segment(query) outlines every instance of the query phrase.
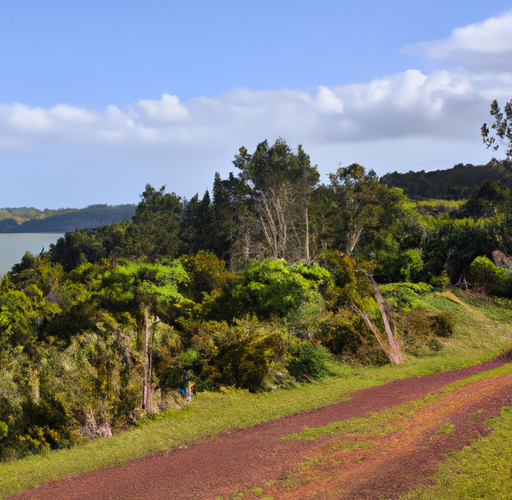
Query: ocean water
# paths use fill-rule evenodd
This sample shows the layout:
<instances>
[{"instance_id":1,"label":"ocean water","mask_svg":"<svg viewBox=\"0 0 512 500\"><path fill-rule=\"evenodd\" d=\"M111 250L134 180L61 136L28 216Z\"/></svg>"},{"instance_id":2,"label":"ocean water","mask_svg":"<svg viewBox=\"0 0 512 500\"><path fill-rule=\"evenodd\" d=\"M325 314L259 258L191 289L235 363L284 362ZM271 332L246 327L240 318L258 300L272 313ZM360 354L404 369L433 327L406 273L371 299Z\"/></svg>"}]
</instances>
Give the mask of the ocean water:
<instances>
[{"instance_id":1,"label":"ocean water","mask_svg":"<svg viewBox=\"0 0 512 500\"><path fill-rule=\"evenodd\" d=\"M62 234L50 233L9 233L5 234L0 234L0 276L9 271L14 264L19 263L21 259L27 250L36 255L40 253L42 249L48 250L50 244L55 243L59 237L63 236Z\"/></svg>"}]
</instances>

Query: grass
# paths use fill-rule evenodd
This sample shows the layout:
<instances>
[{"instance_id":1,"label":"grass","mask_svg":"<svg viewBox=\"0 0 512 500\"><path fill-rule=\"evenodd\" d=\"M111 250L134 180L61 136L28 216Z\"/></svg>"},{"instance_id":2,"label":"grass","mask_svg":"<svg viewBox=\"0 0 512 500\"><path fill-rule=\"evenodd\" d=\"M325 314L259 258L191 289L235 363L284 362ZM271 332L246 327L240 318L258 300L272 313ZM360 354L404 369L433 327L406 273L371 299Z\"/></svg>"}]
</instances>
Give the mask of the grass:
<instances>
[{"instance_id":1,"label":"grass","mask_svg":"<svg viewBox=\"0 0 512 500\"><path fill-rule=\"evenodd\" d=\"M410 358L404 365L373 368L351 368L343 364L336 365L337 376L291 389L262 394L253 394L240 390L228 390L222 393L198 393L190 404L179 411L173 411L152 422L125 433L72 448L29 457L17 461L0 464L0 499L14 494L42 483L91 470L117 465L158 452L167 452L186 442L197 441L213 437L235 428L246 428L267 420L336 403L349 397L350 392L395 380L434 373L476 364L491 358L512 346L512 325L510 313L492 305L476 301L470 302L470 309L439 295L431 294L424 298L425 306L456 315L458 325L454 337L443 341L445 348L436 356L420 358Z\"/></svg>"},{"instance_id":2,"label":"grass","mask_svg":"<svg viewBox=\"0 0 512 500\"><path fill-rule=\"evenodd\" d=\"M454 430L454 425L451 423L445 423L437 432L437 434L451 434Z\"/></svg>"},{"instance_id":3,"label":"grass","mask_svg":"<svg viewBox=\"0 0 512 500\"><path fill-rule=\"evenodd\" d=\"M406 420L410 421L417 411L430 405L441 397L460 389L466 385L488 377L503 375L512 371L512 365L508 364L501 367L476 374L461 380L450 383L437 392L386 410L361 417L355 417L347 420L331 422L325 425L314 428L306 428L301 432L285 435L282 439L296 439L315 440L325 435L342 434L346 435L359 434L369 437L380 436L395 433L400 422ZM436 433L441 434L451 434L454 429L453 423L446 423ZM476 411L472 418L476 419L482 411Z\"/></svg>"},{"instance_id":4,"label":"grass","mask_svg":"<svg viewBox=\"0 0 512 500\"><path fill-rule=\"evenodd\" d=\"M503 500L512 499L512 479L511 474L512 452L512 406L502 409L500 416L488 420L484 423L493 429L492 433L484 438L479 438L461 451L451 455L449 459L440 466L434 477L435 486L426 489L419 487L406 495L402 496L400 500L457 500L461 499L468 500L478 499L495 500Z\"/></svg>"},{"instance_id":5,"label":"grass","mask_svg":"<svg viewBox=\"0 0 512 500\"><path fill-rule=\"evenodd\" d=\"M347 435L358 434L370 437L381 436L391 434L396 432L398 428L396 422L402 420L409 420L416 410L429 404L439 397L441 393L437 393L399 406L376 413L361 417L356 417L346 420L332 422L326 425L314 428L305 428L303 431L283 436L283 439L294 439L315 440L323 436L339 434Z\"/></svg>"},{"instance_id":6,"label":"grass","mask_svg":"<svg viewBox=\"0 0 512 500\"><path fill-rule=\"evenodd\" d=\"M424 200L419 200L414 203L418 206L432 206L445 205L450 207L457 208L461 206L467 200L454 200L434 199L422 199Z\"/></svg>"},{"instance_id":7,"label":"grass","mask_svg":"<svg viewBox=\"0 0 512 500\"><path fill-rule=\"evenodd\" d=\"M302 497L302 488L307 485L320 488L325 479L330 477L340 464L339 457L357 462L361 460L356 453L351 460L345 452L340 456L339 451L348 452L356 450L365 450L386 445L386 440L372 441L376 437L384 437L393 441L398 440L392 436L404 431L421 410L426 410L440 399L442 407L450 403L450 394L460 390L465 386L483 379L500 376L512 372L512 365L508 364L498 368L477 374L446 385L436 392L398 406L374 413L313 428L305 428L302 432L286 435L283 439L299 439L314 440L327 436L328 440L323 442L311 455L304 457L294 466L286 471L277 482L264 483L266 488L258 487L238 493L240 499L252 500L260 495L286 490L294 490L297 499ZM437 434L451 434L454 430L454 425L449 422L437 429ZM432 498L444 498L438 491ZM477 418L482 412L477 410ZM220 500L227 500L232 497L227 497Z\"/></svg>"}]
</instances>

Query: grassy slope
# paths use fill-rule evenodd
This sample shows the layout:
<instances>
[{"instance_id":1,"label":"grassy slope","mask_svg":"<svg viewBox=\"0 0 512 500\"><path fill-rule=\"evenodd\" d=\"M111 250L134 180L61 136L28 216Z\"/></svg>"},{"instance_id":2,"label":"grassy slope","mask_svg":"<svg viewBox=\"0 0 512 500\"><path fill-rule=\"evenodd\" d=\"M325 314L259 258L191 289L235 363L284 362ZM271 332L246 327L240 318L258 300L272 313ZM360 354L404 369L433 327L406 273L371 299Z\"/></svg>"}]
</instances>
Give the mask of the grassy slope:
<instances>
[{"instance_id":1,"label":"grassy slope","mask_svg":"<svg viewBox=\"0 0 512 500\"><path fill-rule=\"evenodd\" d=\"M107 440L100 440L70 449L29 457L15 462L0 464L0 499L46 481L62 478L68 475L127 462L157 452L171 449L182 443L211 437L233 428L245 428L270 419L332 404L346 398L348 393L358 389L378 385L396 379L423 375L470 365L491 358L512 345L512 312L504 308L498 308L474 301L464 307L455 296L430 295L424 299L427 306L455 314L458 320L458 331L454 337L446 341L445 349L437 356L418 359L412 358L404 365L397 367L364 368L354 369L341 364L338 368L338 376L324 381L277 392L256 395L243 391L230 390L223 393L202 393L197 395L191 404L179 412L172 412L153 422Z\"/></svg>"}]
</instances>

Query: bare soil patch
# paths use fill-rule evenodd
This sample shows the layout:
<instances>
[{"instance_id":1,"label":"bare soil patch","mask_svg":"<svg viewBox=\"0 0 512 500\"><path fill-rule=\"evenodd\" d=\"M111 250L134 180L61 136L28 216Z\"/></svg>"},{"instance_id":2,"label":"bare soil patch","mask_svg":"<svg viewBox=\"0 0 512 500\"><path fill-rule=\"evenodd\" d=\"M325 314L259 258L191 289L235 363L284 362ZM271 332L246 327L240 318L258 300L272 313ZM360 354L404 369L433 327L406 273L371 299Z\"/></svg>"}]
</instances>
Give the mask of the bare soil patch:
<instances>
[{"instance_id":1,"label":"bare soil patch","mask_svg":"<svg viewBox=\"0 0 512 500\"><path fill-rule=\"evenodd\" d=\"M245 491L244 499L261 497L261 491L275 500L282 498L305 499L321 499L332 493L332 498L363 499L396 498L414 486L425 482L448 453L462 448L478 436L489 432L482 422L487 418L496 415L502 407L511 404L512 374L487 378L469 384L451 393L443 395L430 404L417 410L411 418L398 422L393 432L370 438L363 436L336 434L311 441L299 439L283 440L282 436L337 421L341 421L394 407L438 391L447 384L503 365L505 360L488 362L477 366L416 378L401 380L353 393L351 400L313 411L281 418L246 429L227 433L214 440L185 445L166 454L158 454L117 467L95 471L43 485L9 498L14 500L133 499L170 499L177 500L227 498L235 491ZM262 488L251 493L253 487Z\"/></svg>"}]
</instances>

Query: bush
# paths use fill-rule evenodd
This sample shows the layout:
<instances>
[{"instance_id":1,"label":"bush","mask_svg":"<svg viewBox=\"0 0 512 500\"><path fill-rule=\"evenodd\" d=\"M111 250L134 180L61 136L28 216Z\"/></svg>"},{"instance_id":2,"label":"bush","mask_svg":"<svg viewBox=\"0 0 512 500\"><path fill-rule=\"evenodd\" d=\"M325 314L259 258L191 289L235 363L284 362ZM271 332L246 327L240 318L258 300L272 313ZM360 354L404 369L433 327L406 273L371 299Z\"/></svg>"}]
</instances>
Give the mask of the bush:
<instances>
[{"instance_id":1,"label":"bush","mask_svg":"<svg viewBox=\"0 0 512 500\"><path fill-rule=\"evenodd\" d=\"M512 288L511 272L507 269L496 267L491 260L486 257L481 256L474 259L470 266L470 278L476 286L481 287L488 293L500 296L506 296L510 295Z\"/></svg>"},{"instance_id":2,"label":"bush","mask_svg":"<svg viewBox=\"0 0 512 500\"><path fill-rule=\"evenodd\" d=\"M404 313L400 318L400 330L402 334L405 351L409 354L420 357L431 354L430 349L430 342L434 335L431 328L431 318L427 309L423 307L416 307Z\"/></svg>"},{"instance_id":3,"label":"bush","mask_svg":"<svg viewBox=\"0 0 512 500\"><path fill-rule=\"evenodd\" d=\"M441 275L437 276L432 276L430 279L430 283L434 288L443 290L450 282L450 280L445 271Z\"/></svg>"},{"instance_id":4,"label":"bush","mask_svg":"<svg viewBox=\"0 0 512 500\"><path fill-rule=\"evenodd\" d=\"M280 323L261 323L255 318L243 320L236 320L234 325L230 325L225 322L209 322L201 324L204 335L210 337L213 343L203 369L203 377L206 376L213 387L228 386L247 389L252 392L256 392L286 384L287 373L284 367L289 346L294 339Z\"/></svg>"},{"instance_id":5,"label":"bush","mask_svg":"<svg viewBox=\"0 0 512 500\"><path fill-rule=\"evenodd\" d=\"M403 282L398 282L379 285L383 296L390 305L402 311L409 311L413 308L421 304L420 296L432 291L432 288L429 284L421 282L417 283Z\"/></svg>"},{"instance_id":6,"label":"bush","mask_svg":"<svg viewBox=\"0 0 512 500\"><path fill-rule=\"evenodd\" d=\"M404 314L400 320L400 329L402 333L405 348L408 353L419 357L432 354L441 350L444 345L437 339L440 337L448 338L454 333L455 327L455 322L452 316L444 312L436 314L431 314L425 307L417 307Z\"/></svg>"},{"instance_id":7,"label":"bush","mask_svg":"<svg viewBox=\"0 0 512 500\"><path fill-rule=\"evenodd\" d=\"M298 381L302 381L312 379L320 379L331 374L328 364L331 359L331 355L327 348L318 343L317 345L307 341L299 343L293 356L287 367L289 374Z\"/></svg>"},{"instance_id":8,"label":"bush","mask_svg":"<svg viewBox=\"0 0 512 500\"><path fill-rule=\"evenodd\" d=\"M438 314L431 317L431 326L433 331L436 336L441 337L447 338L452 336L455 330L455 322L454 317L444 312Z\"/></svg>"}]
</instances>

